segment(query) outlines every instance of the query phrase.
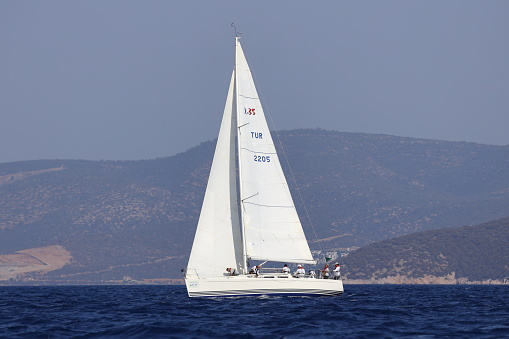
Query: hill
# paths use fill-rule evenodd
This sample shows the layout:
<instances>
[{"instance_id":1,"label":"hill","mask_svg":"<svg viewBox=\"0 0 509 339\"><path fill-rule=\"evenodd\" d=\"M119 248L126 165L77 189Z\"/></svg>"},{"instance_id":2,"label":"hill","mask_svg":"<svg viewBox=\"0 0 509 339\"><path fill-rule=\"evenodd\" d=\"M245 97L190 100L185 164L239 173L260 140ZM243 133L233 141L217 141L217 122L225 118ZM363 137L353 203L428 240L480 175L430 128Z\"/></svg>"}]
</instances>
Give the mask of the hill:
<instances>
[{"instance_id":1,"label":"hill","mask_svg":"<svg viewBox=\"0 0 509 339\"><path fill-rule=\"evenodd\" d=\"M194 234L215 144L210 141L174 156L150 160L128 161L42 160L0 164L0 255L8 255L32 249L60 246L68 252L70 263L59 269L25 274L24 278L46 279L78 282L110 280L120 280L127 276L150 279L165 277L177 278L185 265ZM289 183L312 249L324 251L335 251L424 230L481 223L509 215L509 147L353 133L343 133L317 129L285 131L278 133L292 170L283 162L284 171L297 180L299 190L291 178ZM306 202L308 218L299 197ZM16 265L10 262L11 272L17 272Z\"/></svg>"},{"instance_id":2,"label":"hill","mask_svg":"<svg viewBox=\"0 0 509 339\"><path fill-rule=\"evenodd\" d=\"M445 283L488 282L495 280L501 282L509 280L509 217L475 226L468 226L427 231L412 234L370 244L351 253L348 257L344 258L345 265L343 270L349 279L375 280L388 282L425 283L431 283L436 282Z\"/></svg>"}]
</instances>

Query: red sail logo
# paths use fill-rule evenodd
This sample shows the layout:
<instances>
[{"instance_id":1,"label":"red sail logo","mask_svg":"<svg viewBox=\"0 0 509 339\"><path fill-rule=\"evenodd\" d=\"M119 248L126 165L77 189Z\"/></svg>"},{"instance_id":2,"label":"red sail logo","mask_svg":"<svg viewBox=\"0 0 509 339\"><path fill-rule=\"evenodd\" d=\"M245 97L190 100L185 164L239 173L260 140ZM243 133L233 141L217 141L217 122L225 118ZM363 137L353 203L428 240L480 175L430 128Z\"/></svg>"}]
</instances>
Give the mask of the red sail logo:
<instances>
[{"instance_id":1,"label":"red sail logo","mask_svg":"<svg viewBox=\"0 0 509 339\"><path fill-rule=\"evenodd\" d=\"M256 108L245 108L245 114L248 115L254 115L256 114L255 109Z\"/></svg>"}]
</instances>

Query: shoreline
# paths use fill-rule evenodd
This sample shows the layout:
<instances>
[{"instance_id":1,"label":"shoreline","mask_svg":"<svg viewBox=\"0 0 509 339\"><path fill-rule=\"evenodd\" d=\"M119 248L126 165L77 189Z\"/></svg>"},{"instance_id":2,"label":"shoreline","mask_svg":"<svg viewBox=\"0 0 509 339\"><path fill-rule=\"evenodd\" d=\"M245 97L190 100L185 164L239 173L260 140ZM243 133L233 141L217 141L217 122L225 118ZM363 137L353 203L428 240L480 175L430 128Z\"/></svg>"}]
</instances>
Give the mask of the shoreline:
<instances>
[{"instance_id":1,"label":"shoreline","mask_svg":"<svg viewBox=\"0 0 509 339\"><path fill-rule=\"evenodd\" d=\"M178 286L185 286L184 279L163 279L148 279L144 281L131 280L127 281L54 281L0 281L0 287L7 286L136 286L167 286L171 285ZM509 281L492 280L476 281L469 281L465 279L437 279L431 280L420 278L408 278L395 280L393 277L380 279L343 279L343 285L509 285Z\"/></svg>"}]
</instances>

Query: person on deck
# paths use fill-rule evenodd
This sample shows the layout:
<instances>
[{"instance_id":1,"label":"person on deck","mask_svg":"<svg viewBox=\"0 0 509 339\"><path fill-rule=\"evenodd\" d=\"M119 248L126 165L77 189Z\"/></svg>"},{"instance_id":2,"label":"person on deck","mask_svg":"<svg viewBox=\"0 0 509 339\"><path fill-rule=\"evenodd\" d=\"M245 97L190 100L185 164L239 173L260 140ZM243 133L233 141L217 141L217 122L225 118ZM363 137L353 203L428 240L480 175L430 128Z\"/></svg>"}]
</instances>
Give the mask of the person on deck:
<instances>
[{"instance_id":1,"label":"person on deck","mask_svg":"<svg viewBox=\"0 0 509 339\"><path fill-rule=\"evenodd\" d=\"M329 272L330 274L329 266L327 263L322 271L322 275L323 279L329 279Z\"/></svg>"},{"instance_id":2,"label":"person on deck","mask_svg":"<svg viewBox=\"0 0 509 339\"><path fill-rule=\"evenodd\" d=\"M314 268L313 270L309 270L309 277L311 278L315 278L316 274Z\"/></svg>"},{"instance_id":3,"label":"person on deck","mask_svg":"<svg viewBox=\"0 0 509 339\"><path fill-rule=\"evenodd\" d=\"M234 276L238 275L238 274L235 268L227 268L226 270L229 275L230 276Z\"/></svg>"},{"instance_id":4,"label":"person on deck","mask_svg":"<svg viewBox=\"0 0 509 339\"><path fill-rule=\"evenodd\" d=\"M303 267L301 266L303 265L298 265L298 269L296 271L294 275L296 276L294 277L304 277L305 275L305 271Z\"/></svg>"},{"instance_id":5,"label":"person on deck","mask_svg":"<svg viewBox=\"0 0 509 339\"><path fill-rule=\"evenodd\" d=\"M340 267L339 263L337 263L336 262L335 267L333 271L333 279L335 280L339 280L341 278Z\"/></svg>"},{"instance_id":6,"label":"person on deck","mask_svg":"<svg viewBox=\"0 0 509 339\"><path fill-rule=\"evenodd\" d=\"M284 264L284 266L282 270L282 274L283 273L289 274L290 272L290 270L287 264Z\"/></svg>"},{"instance_id":7,"label":"person on deck","mask_svg":"<svg viewBox=\"0 0 509 339\"><path fill-rule=\"evenodd\" d=\"M260 270L261 266L260 265L256 265L251 268L249 273L251 274L255 274L257 276L261 275L260 274Z\"/></svg>"}]
</instances>

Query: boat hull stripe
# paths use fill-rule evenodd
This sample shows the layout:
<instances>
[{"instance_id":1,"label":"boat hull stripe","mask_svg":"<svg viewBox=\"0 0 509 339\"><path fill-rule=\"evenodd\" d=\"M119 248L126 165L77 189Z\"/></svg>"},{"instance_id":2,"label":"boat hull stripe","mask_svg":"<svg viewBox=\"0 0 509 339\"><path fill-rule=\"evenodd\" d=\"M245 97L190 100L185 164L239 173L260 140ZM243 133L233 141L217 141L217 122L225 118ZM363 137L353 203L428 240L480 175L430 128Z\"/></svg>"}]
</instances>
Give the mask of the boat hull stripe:
<instances>
[{"instance_id":1,"label":"boat hull stripe","mask_svg":"<svg viewBox=\"0 0 509 339\"><path fill-rule=\"evenodd\" d=\"M233 290L211 291L203 291L189 292L189 297L204 297L227 296L246 296L269 295L289 295L312 296L328 296L341 295L343 291L332 290L312 289L252 289L250 290Z\"/></svg>"}]
</instances>

